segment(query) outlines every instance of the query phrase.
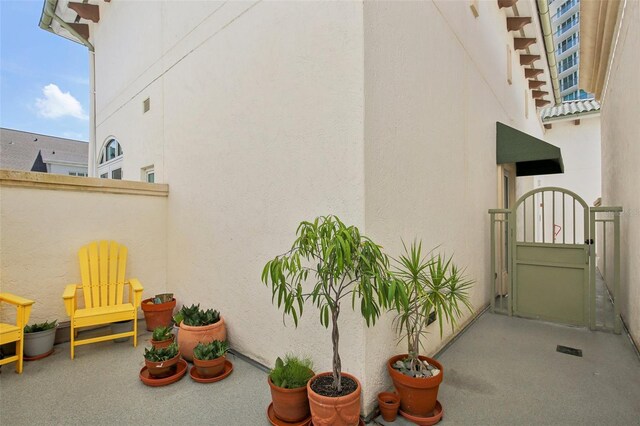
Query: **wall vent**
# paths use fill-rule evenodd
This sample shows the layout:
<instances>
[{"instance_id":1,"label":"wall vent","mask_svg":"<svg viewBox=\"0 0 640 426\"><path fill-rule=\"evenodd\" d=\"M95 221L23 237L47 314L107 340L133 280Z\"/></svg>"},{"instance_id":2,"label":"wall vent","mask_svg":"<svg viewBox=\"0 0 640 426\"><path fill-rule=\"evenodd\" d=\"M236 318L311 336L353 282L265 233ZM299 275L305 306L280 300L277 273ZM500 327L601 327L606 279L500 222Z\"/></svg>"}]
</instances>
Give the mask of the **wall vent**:
<instances>
[{"instance_id":1,"label":"wall vent","mask_svg":"<svg viewBox=\"0 0 640 426\"><path fill-rule=\"evenodd\" d=\"M145 113L149 111L150 109L150 98L146 98L143 102L143 113Z\"/></svg>"}]
</instances>

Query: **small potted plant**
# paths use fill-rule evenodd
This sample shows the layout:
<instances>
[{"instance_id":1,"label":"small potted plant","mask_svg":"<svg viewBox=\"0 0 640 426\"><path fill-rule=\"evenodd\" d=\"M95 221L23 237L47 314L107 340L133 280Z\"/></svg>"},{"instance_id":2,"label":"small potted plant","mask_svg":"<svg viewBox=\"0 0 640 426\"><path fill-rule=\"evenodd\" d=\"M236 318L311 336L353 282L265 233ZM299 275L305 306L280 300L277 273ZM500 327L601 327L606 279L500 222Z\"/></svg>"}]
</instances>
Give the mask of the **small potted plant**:
<instances>
[{"instance_id":1,"label":"small potted plant","mask_svg":"<svg viewBox=\"0 0 640 426\"><path fill-rule=\"evenodd\" d=\"M161 326L154 329L152 336L151 344L158 349L169 346L174 340L174 336L170 327L165 327Z\"/></svg>"},{"instance_id":2,"label":"small potted plant","mask_svg":"<svg viewBox=\"0 0 640 426\"><path fill-rule=\"evenodd\" d=\"M166 327L171 325L173 311L176 305L176 301L173 297L172 293L157 294L153 298L149 298L142 301L141 306L145 319L147 331L151 331L160 326Z\"/></svg>"},{"instance_id":3,"label":"small potted plant","mask_svg":"<svg viewBox=\"0 0 640 426\"><path fill-rule=\"evenodd\" d=\"M145 360L145 364L151 377L156 378L161 378L170 376L175 373L180 356L180 355L177 343L172 343L168 346L163 348L157 348L153 346L150 348L145 348L144 356Z\"/></svg>"},{"instance_id":4,"label":"small potted plant","mask_svg":"<svg viewBox=\"0 0 640 426\"><path fill-rule=\"evenodd\" d=\"M396 389L400 396L400 409L402 413L419 419L433 416L436 406L438 389L443 377L443 366L436 360L420 355L421 339L427 332L427 327L434 315L439 324L440 335L442 336L444 322L449 322L453 330L464 307L471 310L468 291L474 282L464 277L464 271L459 269L452 261L452 257L445 257L439 254L433 255L428 259L422 255L422 244L414 241L410 248L405 247L405 251L396 262L394 273L396 287L401 288L406 297L399 298L396 306L398 313L394 322L400 340L406 338L408 349L407 353L395 356L388 360L387 368Z\"/></svg>"},{"instance_id":5,"label":"small potted plant","mask_svg":"<svg viewBox=\"0 0 640 426\"><path fill-rule=\"evenodd\" d=\"M53 346L55 341L55 337L57 326L57 320L51 321L53 322L35 323L24 327L24 356L30 358L43 357L49 354L53 351Z\"/></svg>"},{"instance_id":6,"label":"small potted plant","mask_svg":"<svg viewBox=\"0 0 640 426\"><path fill-rule=\"evenodd\" d=\"M360 311L368 326L374 324L382 309L391 306L396 296L396 288L391 286L388 258L374 242L360 233L357 227L346 225L335 216L318 217L312 222L303 221L297 229L297 237L290 250L268 262L263 269L262 280L272 290L272 300L277 301L277 305L284 308L284 313L292 316L296 326L305 301L311 299L319 310L321 324L327 328L331 325L331 335L333 348L332 371L318 374L311 378L307 384L308 395L313 424L338 426L353 426L359 424L361 386L356 377L342 372L339 351L339 333L338 322L343 300L353 301L353 306L359 298ZM312 287L308 293L303 290L303 285L308 278Z\"/></svg>"},{"instance_id":7,"label":"small potted plant","mask_svg":"<svg viewBox=\"0 0 640 426\"><path fill-rule=\"evenodd\" d=\"M226 359L225 355L229 348L228 341L223 341L215 340L208 343L198 343L193 350L193 362L197 372L201 378L211 378L219 376L224 372Z\"/></svg>"},{"instance_id":8,"label":"small potted plant","mask_svg":"<svg viewBox=\"0 0 640 426\"><path fill-rule=\"evenodd\" d=\"M275 368L271 370L268 379L272 397L272 408L275 416L282 421L292 423L298 423L310 416L310 411L306 385L309 380L314 376L312 361L308 358L299 358L292 355L287 355L284 360L278 357L275 364Z\"/></svg>"},{"instance_id":9,"label":"small potted plant","mask_svg":"<svg viewBox=\"0 0 640 426\"><path fill-rule=\"evenodd\" d=\"M198 343L208 343L215 340L226 341L226 329L224 320L218 311L212 309L202 310L199 305L183 306L180 311L183 320L180 322L179 345L181 354L183 358L189 361L193 361L193 351Z\"/></svg>"}]
</instances>

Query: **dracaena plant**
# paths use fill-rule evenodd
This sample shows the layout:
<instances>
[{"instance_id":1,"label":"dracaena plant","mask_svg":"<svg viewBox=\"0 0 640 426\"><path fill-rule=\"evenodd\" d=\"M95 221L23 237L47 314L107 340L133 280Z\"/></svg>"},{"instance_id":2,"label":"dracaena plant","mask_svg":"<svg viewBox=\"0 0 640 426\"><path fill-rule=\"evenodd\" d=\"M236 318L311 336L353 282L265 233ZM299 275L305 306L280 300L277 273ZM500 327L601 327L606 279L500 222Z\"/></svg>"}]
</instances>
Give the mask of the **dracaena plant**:
<instances>
[{"instance_id":1,"label":"dracaena plant","mask_svg":"<svg viewBox=\"0 0 640 426\"><path fill-rule=\"evenodd\" d=\"M435 317L439 324L440 335L442 338L444 322L448 322L453 330L457 324L457 319L463 314L463 308L471 310L468 292L474 281L467 278L464 272L453 263L452 256L446 257L440 254L429 253L428 257L422 255L422 243L414 241L409 248L404 244L404 254L394 261L393 274L395 278L393 286L403 288L402 294L407 297L398 298L396 306L398 313L394 320L396 331L400 340L406 338L408 349L408 358L404 361L408 368L419 371L423 369L423 365L419 358L422 338L427 332L427 327L430 323L430 317Z\"/></svg>"},{"instance_id":2,"label":"dracaena plant","mask_svg":"<svg viewBox=\"0 0 640 426\"><path fill-rule=\"evenodd\" d=\"M353 309L359 299L360 311L368 326L374 324L382 309L388 307L394 300L395 292L390 292L389 263L387 256L381 251L381 247L365 236L361 234L357 227L345 225L338 217L329 215L317 218L312 222L304 221L297 227L297 238L289 251L270 260L263 269L262 280L267 286L271 286L272 301L284 310L283 315L291 315L296 326L305 302L310 299L320 312L320 323L327 328L331 323L332 331L333 358L332 362L333 388L341 392L341 359L339 353L339 331L338 322L343 302L350 299ZM305 287L311 287L310 291L304 291Z\"/></svg>"}]
</instances>

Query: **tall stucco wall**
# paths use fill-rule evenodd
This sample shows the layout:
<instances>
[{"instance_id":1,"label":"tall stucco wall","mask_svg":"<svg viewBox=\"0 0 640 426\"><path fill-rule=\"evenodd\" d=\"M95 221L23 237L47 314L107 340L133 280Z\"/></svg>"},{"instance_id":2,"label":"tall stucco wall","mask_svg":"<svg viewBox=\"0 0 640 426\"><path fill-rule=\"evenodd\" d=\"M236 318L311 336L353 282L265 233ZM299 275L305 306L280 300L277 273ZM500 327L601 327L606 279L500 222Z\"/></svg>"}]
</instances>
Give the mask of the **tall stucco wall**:
<instances>
[{"instance_id":1,"label":"tall stucco wall","mask_svg":"<svg viewBox=\"0 0 640 426\"><path fill-rule=\"evenodd\" d=\"M621 219L621 286L622 314L636 343L640 343L640 175L638 164L640 157L640 122L638 118L638 95L640 88L640 3L636 1L627 1L615 51L603 97L601 118L602 124L602 205L621 205L624 209Z\"/></svg>"},{"instance_id":2,"label":"tall stucco wall","mask_svg":"<svg viewBox=\"0 0 640 426\"><path fill-rule=\"evenodd\" d=\"M56 319L61 322L68 321L62 298L62 292L67 284L80 283L80 272L77 254L80 247L90 242L104 239L113 240L128 246L127 276L138 278L144 287L144 296L148 297L166 291L166 197L162 197L94 192L81 188L77 190L58 190L53 183L51 189L6 186L0 180L0 291L13 293L37 301L33 307L30 322L39 322ZM11 309L3 310L3 314L14 315ZM65 178L81 180L85 178Z\"/></svg>"},{"instance_id":3,"label":"tall stucco wall","mask_svg":"<svg viewBox=\"0 0 640 426\"><path fill-rule=\"evenodd\" d=\"M455 260L476 282L470 294L475 313L489 303L490 285L488 278L490 263L488 209L497 207L496 120L540 137L542 133L533 104L529 101L529 114L525 116L525 79L517 61L517 54L513 55L513 85L507 84L506 48L512 38L504 29L504 13L491 2L480 2L480 18L473 18L467 2L418 2L365 2L365 99L366 229L369 234L381 242L390 253L397 256L402 250L401 238L409 244L416 237L429 249L439 246L438 250L454 256ZM376 328L366 331L366 366L365 403L370 403L377 392L390 385L384 362L392 355L406 352L405 343L395 346L396 338L390 323L393 315L387 315ZM433 323L424 342L426 354L433 354L451 334L449 327L441 340L437 326ZM471 316L467 312L462 322Z\"/></svg>"}]
</instances>

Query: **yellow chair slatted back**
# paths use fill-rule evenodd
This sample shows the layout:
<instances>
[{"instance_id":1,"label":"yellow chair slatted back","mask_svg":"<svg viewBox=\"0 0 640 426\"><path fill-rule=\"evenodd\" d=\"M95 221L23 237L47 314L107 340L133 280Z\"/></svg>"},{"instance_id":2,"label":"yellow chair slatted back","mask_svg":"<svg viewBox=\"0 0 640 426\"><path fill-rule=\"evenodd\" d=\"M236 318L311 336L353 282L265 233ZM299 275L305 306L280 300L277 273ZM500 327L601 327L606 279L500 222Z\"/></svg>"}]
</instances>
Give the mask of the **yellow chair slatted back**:
<instances>
[{"instance_id":1,"label":"yellow chair slatted back","mask_svg":"<svg viewBox=\"0 0 640 426\"><path fill-rule=\"evenodd\" d=\"M79 261L81 269L82 286L86 308L102 307L122 304L123 300L127 255L127 247L112 241L99 241L83 246L79 251Z\"/></svg>"}]
</instances>

